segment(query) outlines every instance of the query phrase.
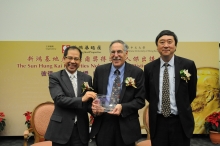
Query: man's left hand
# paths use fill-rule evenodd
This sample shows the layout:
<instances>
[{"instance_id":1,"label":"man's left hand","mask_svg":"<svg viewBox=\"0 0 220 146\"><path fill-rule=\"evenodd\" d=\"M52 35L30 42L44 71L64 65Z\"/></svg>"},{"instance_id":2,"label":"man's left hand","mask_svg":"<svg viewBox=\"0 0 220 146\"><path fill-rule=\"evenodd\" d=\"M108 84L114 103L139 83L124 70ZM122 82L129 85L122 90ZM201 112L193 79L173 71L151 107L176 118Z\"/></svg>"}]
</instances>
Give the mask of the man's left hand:
<instances>
[{"instance_id":1,"label":"man's left hand","mask_svg":"<svg viewBox=\"0 0 220 146\"><path fill-rule=\"evenodd\" d=\"M122 105L121 104L117 104L114 109L110 112L107 112L110 114L119 116L121 113L122 109Z\"/></svg>"}]
</instances>

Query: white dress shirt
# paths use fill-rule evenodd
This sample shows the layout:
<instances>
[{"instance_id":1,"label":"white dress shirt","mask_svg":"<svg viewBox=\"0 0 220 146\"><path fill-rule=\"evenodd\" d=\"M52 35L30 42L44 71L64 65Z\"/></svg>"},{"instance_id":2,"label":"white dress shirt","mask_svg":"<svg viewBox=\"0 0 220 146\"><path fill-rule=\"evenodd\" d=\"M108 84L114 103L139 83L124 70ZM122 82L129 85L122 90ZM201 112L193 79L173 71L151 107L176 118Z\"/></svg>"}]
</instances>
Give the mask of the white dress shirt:
<instances>
[{"instance_id":1,"label":"white dress shirt","mask_svg":"<svg viewBox=\"0 0 220 146\"><path fill-rule=\"evenodd\" d=\"M169 80L169 86L170 98L170 102L171 114L173 114L177 115L178 113L176 104L175 93L175 72L174 59L174 55L169 62L166 62L170 65L168 66ZM160 66L159 83L159 95L158 112L160 114L162 114L162 91L163 79L163 75L165 67L164 64L165 63L160 57Z\"/></svg>"},{"instance_id":2,"label":"white dress shirt","mask_svg":"<svg viewBox=\"0 0 220 146\"><path fill-rule=\"evenodd\" d=\"M75 94L76 98L78 93L77 94L77 89L78 91L77 86L78 88L77 83L77 70L76 72L72 74L70 73L66 70L67 73L72 83ZM77 116L75 116L75 124L77 121Z\"/></svg>"}]
</instances>

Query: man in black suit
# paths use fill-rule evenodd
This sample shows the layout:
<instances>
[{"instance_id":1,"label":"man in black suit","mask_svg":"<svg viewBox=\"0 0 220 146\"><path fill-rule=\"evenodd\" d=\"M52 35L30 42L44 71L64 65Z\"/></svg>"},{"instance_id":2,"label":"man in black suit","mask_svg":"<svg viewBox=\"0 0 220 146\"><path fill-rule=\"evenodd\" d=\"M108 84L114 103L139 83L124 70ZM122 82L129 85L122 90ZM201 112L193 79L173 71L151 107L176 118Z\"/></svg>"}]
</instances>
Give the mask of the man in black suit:
<instances>
[{"instance_id":1,"label":"man in black suit","mask_svg":"<svg viewBox=\"0 0 220 146\"><path fill-rule=\"evenodd\" d=\"M138 111L140 109L145 106L145 96L144 81L143 70L137 67L126 62L128 54L128 46L124 42L120 40L116 40L111 43L109 49L110 53L110 57L111 63L104 64L97 67L94 74L93 83L94 91L98 94L103 94L112 97L112 93L113 82L116 77L117 76L113 73L118 69L120 73L120 81L119 102L112 111L108 112L101 113L98 108L97 104L93 102L92 111L96 114L92 128L91 133L91 137L95 136L96 140L97 146L134 146L135 141L141 138L141 134ZM129 83L125 83L125 79L135 79L133 82L133 80Z\"/></svg>"},{"instance_id":2,"label":"man in black suit","mask_svg":"<svg viewBox=\"0 0 220 146\"><path fill-rule=\"evenodd\" d=\"M88 90L92 84L92 80L91 76L77 70L81 62L82 57L82 53L80 49L75 46L71 46L66 48L64 52L63 61L65 68L66 69L50 74L49 79L49 87L50 93L55 105L55 108L50 120L45 136L45 139L52 141L52 146L88 146L89 136L89 123L87 111L89 111L87 100L96 98L96 93L91 91L87 91L87 92L82 89L82 85L86 85Z\"/></svg>"},{"instance_id":3,"label":"man in black suit","mask_svg":"<svg viewBox=\"0 0 220 146\"><path fill-rule=\"evenodd\" d=\"M194 61L174 55L174 53L176 50L178 41L177 37L174 32L168 30L164 30L158 34L155 42L157 46L157 49L160 54L160 58L156 59L156 60L149 63L144 66L145 86L147 96L145 97L149 103L149 118L150 130L152 146L190 146L190 138L192 137L194 128L194 120L191 107L190 105L196 96L197 76L197 70ZM168 77L168 81L166 81L164 73L166 72L167 69ZM168 86L170 87L166 90L164 88ZM163 64L167 62L167 65Z\"/></svg>"}]
</instances>

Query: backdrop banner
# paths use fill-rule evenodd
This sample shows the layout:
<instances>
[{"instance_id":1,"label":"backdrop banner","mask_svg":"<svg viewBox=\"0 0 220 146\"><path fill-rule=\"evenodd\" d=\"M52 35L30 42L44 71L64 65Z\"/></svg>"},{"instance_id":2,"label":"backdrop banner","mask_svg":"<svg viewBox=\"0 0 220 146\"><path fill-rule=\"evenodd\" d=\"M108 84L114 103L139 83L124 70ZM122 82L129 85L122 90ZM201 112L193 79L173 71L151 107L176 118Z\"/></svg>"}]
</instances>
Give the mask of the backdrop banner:
<instances>
[{"instance_id":1,"label":"backdrop banner","mask_svg":"<svg viewBox=\"0 0 220 146\"><path fill-rule=\"evenodd\" d=\"M49 93L48 82L48 77L50 73L55 72L64 68L62 60L64 51L66 47L74 45L79 47L83 52L81 64L79 70L84 72L92 76L96 67L102 64L109 63L109 46L110 42L66 42L28 41L0 41L1 52L0 57L0 112L5 112L6 125L5 130L1 132L1 136L21 136L26 128L25 121L25 117L23 114L27 111L32 111L37 104L47 101L52 101ZM179 42L175 54L195 61L198 71L198 78L197 95L192 104L193 114L196 122L194 134L204 134L204 123L205 117L214 111L220 111L219 105L220 105L218 93L219 91L219 42ZM126 61L143 69L144 65L156 59L160 56L154 42L127 42L129 49L128 57ZM140 121L142 124L142 115L143 109L139 111L140 115Z\"/></svg>"}]
</instances>

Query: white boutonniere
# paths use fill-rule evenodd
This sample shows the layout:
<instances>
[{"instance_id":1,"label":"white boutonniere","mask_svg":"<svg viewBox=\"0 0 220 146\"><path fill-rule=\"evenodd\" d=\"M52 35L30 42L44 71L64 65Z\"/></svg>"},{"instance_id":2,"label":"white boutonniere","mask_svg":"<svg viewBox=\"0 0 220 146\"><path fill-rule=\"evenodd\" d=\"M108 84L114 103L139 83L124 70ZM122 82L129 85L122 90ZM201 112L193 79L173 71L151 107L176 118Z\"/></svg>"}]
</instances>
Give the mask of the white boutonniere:
<instances>
[{"instance_id":1,"label":"white boutonniere","mask_svg":"<svg viewBox=\"0 0 220 146\"><path fill-rule=\"evenodd\" d=\"M127 77L125 81L127 87L128 86L134 86L132 87L137 88L135 85L135 79L131 77Z\"/></svg>"},{"instance_id":2,"label":"white boutonniere","mask_svg":"<svg viewBox=\"0 0 220 146\"><path fill-rule=\"evenodd\" d=\"M82 92L86 91L95 90L93 88L89 86L88 82L84 82L82 85Z\"/></svg>"},{"instance_id":3,"label":"white boutonniere","mask_svg":"<svg viewBox=\"0 0 220 146\"><path fill-rule=\"evenodd\" d=\"M191 74L187 72L189 71L185 69L182 70L180 70L180 74L181 78L182 79L186 81L186 84L189 79L190 81L190 78Z\"/></svg>"}]
</instances>

